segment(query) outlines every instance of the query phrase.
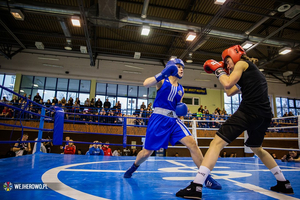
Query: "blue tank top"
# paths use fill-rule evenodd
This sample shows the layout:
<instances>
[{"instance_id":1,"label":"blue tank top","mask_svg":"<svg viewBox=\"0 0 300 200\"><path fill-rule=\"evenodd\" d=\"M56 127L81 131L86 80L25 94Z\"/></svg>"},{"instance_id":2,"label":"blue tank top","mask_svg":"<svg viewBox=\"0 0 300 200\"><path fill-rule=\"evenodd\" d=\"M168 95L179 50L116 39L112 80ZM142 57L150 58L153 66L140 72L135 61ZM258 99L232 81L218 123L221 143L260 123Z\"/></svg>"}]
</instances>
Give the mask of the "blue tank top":
<instances>
[{"instance_id":1,"label":"blue tank top","mask_svg":"<svg viewBox=\"0 0 300 200\"><path fill-rule=\"evenodd\" d=\"M162 86L157 92L156 98L153 104L153 108L158 107L166 109L175 111L176 110L176 106L181 100L184 93L183 87L178 82L178 86L173 86L168 78L165 78Z\"/></svg>"}]
</instances>

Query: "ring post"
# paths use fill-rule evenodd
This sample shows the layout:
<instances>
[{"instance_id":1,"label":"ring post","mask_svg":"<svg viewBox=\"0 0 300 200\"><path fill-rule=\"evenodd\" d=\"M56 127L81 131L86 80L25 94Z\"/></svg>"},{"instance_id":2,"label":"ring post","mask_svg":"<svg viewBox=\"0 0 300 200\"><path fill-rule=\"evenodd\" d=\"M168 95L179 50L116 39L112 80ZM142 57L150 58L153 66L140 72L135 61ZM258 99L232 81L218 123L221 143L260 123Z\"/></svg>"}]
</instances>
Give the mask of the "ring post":
<instances>
[{"instance_id":1,"label":"ring post","mask_svg":"<svg viewBox=\"0 0 300 200\"><path fill-rule=\"evenodd\" d=\"M54 108L56 112L55 111L54 122L53 139L53 144L56 145L62 145L63 140L64 124L64 111L61 107L55 106Z\"/></svg>"},{"instance_id":2,"label":"ring post","mask_svg":"<svg viewBox=\"0 0 300 200\"><path fill-rule=\"evenodd\" d=\"M44 121L45 109L42 107L41 113L42 117L40 117L40 122L39 126L38 137L37 141L38 141L36 144L36 150L35 154L41 153L40 150L41 146L41 142L40 142L42 138L43 132L41 129L43 129L44 125Z\"/></svg>"},{"instance_id":3,"label":"ring post","mask_svg":"<svg viewBox=\"0 0 300 200\"><path fill-rule=\"evenodd\" d=\"M128 118L124 117L123 124L123 147L124 149L127 145L127 119Z\"/></svg>"}]
</instances>

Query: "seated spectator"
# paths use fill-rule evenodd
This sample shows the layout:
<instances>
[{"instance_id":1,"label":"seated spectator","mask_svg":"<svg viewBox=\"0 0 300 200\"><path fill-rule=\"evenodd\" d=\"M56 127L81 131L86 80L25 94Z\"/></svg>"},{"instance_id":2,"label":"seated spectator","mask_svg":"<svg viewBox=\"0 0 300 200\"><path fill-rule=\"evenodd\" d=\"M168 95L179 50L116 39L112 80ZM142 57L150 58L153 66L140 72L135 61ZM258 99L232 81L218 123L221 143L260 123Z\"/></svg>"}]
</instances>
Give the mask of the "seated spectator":
<instances>
[{"instance_id":1,"label":"seated spectator","mask_svg":"<svg viewBox=\"0 0 300 200\"><path fill-rule=\"evenodd\" d=\"M106 144L102 146L102 150L103 150L105 156L112 156L112 152L111 149L110 149L108 144L110 143L107 141L106 140Z\"/></svg>"},{"instance_id":2,"label":"seated spectator","mask_svg":"<svg viewBox=\"0 0 300 200\"><path fill-rule=\"evenodd\" d=\"M32 151L31 150L31 146L30 143L15 143L14 147L12 148L13 152L17 153L16 154L16 157L28 154L28 152ZM29 134L24 133L21 140L21 138L18 139L18 141L22 140L20 141L27 141L29 136L27 135Z\"/></svg>"},{"instance_id":3,"label":"seated spectator","mask_svg":"<svg viewBox=\"0 0 300 200\"><path fill-rule=\"evenodd\" d=\"M77 155L82 155L82 153L81 149L78 149L77 151Z\"/></svg>"},{"instance_id":4,"label":"seated spectator","mask_svg":"<svg viewBox=\"0 0 300 200\"><path fill-rule=\"evenodd\" d=\"M118 103L116 103L115 106L114 105L112 109L115 111L118 109Z\"/></svg>"},{"instance_id":5,"label":"seated spectator","mask_svg":"<svg viewBox=\"0 0 300 200\"><path fill-rule=\"evenodd\" d=\"M72 112L77 113L79 113L80 109L80 105L78 105L78 104L75 100L75 102L72 107Z\"/></svg>"},{"instance_id":6,"label":"seated spectator","mask_svg":"<svg viewBox=\"0 0 300 200\"><path fill-rule=\"evenodd\" d=\"M122 155L126 156L129 156L130 154L130 150L126 148L124 149L123 150L124 154Z\"/></svg>"},{"instance_id":7,"label":"seated spectator","mask_svg":"<svg viewBox=\"0 0 300 200\"><path fill-rule=\"evenodd\" d=\"M283 156L281 159L282 162L300 162L300 154L295 151L289 151L289 152L288 154Z\"/></svg>"},{"instance_id":8,"label":"seated spectator","mask_svg":"<svg viewBox=\"0 0 300 200\"><path fill-rule=\"evenodd\" d=\"M43 145L45 146L47 153L51 153L51 148L53 145L52 141L47 141L49 142L44 142ZM49 137L48 135L47 140L51 140L50 135Z\"/></svg>"},{"instance_id":9,"label":"seated spectator","mask_svg":"<svg viewBox=\"0 0 300 200\"><path fill-rule=\"evenodd\" d=\"M17 96L14 96L12 100L10 101L13 106L17 106L19 103Z\"/></svg>"},{"instance_id":10,"label":"seated spectator","mask_svg":"<svg viewBox=\"0 0 300 200\"><path fill-rule=\"evenodd\" d=\"M102 149L102 145L100 144L96 144L98 143L102 143L98 141L94 141L93 143L95 144L90 145L89 149L86 154L87 155L104 155L104 151Z\"/></svg>"},{"instance_id":11,"label":"seated spectator","mask_svg":"<svg viewBox=\"0 0 300 200\"><path fill-rule=\"evenodd\" d=\"M5 105L2 111L2 113L0 113L0 117L7 118L12 118L12 110L6 106Z\"/></svg>"},{"instance_id":12,"label":"seated spectator","mask_svg":"<svg viewBox=\"0 0 300 200\"><path fill-rule=\"evenodd\" d=\"M56 106L58 104L58 100L55 96L52 100L52 104L53 102Z\"/></svg>"},{"instance_id":13,"label":"seated spectator","mask_svg":"<svg viewBox=\"0 0 300 200\"><path fill-rule=\"evenodd\" d=\"M137 153L137 149L132 149L130 155L131 156L137 156L138 152Z\"/></svg>"},{"instance_id":14,"label":"seated spectator","mask_svg":"<svg viewBox=\"0 0 300 200\"><path fill-rule=\"evenodd\" d=\"M224 151L221 156L222 157L224 157L222 158L228 157L227 153L228 152Z\"/></svg>"},{"instance_id":15,"label":"seated spectator","mask_svg":"<svg viewBox=\"0 0 300 200\"><path fill-rule=\"evenodd\" d=\"M118 106L118 110L122 111L121 110L121 105L120 101L117 102Z\"/></svg>"},{"instance_id":16,"label":"seated spectator","mask_svg":"<svg viewBox=\"0 0 300 200\"><path fill-rule=\"evenodd\" d=\"M276 159L277 159L277 157L275 153L270 153L273 158Z\"/></svg>"},{"instance_id":17,"label":"seated spectator","mask_svg":"<svg viewBox=\"0 0 300 200\"><path fill-rule=\"evenodd\" d=\"M84 107L90 107L90 102L89 98L87 98L84 103Z\"/></svg>"},{"instance_id":18,"label":"seated spectator","mask_svg":"<svg viewBox=\"0 0 300 200\"><path fill-rule=\"evenodd\" d=\"M237 157L237 153L235 152L233 153L231 153L230 157Z\"/></svg>"},{"instance_id":19,"label":"seated spectator","mask_svg":"<svg viewBox=\"0 0 300 200\"><path fill-rule=\"evenodd\" d=\"M49 98L45 104L46 107L50 107L52 105L50 101L50 100Z\"/></svg>"},{"instance_id":20,"label":"seated spectator","mask_svg":"<svg viewBox=\"0 0 300 200\"><path fill-rule=\"evenodd\" d=\"M122 154L120 148L119 148L115 150L114 151L112 155L113 156L122 156Z\"/></svg>"},{"instance_id":21,"label":"seated spectator","mask_svg":"<svg viewBox=\"0 0 300 200\"><path fill-rule=\"evenodd\" d=\"M71 142L74 140L70 139L68 145L65 146L64 150L64 154L75 154L76 150L76 146Z\"/></svg>"},{"instance_id":22,"label":"seated spectator","mask_svg":"<svg viewBox=\"0 0 300 200\"><path fill-rule=\"evenodd\" d=\"M78 105L80 105L80 101L78 97L77 97L75 101L75 103L76 101Z\"/></svg>"}]
</instances>

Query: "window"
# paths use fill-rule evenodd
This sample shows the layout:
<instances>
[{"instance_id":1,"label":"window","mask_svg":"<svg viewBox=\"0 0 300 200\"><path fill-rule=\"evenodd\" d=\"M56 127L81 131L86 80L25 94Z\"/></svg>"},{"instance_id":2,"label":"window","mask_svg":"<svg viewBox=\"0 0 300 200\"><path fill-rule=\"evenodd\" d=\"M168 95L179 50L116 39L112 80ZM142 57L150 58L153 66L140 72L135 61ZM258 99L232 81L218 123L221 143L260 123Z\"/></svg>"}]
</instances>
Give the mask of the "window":
<instances>
[{"instance_id":1,"label":"window","mask_svg":"<svg viewBox=\"0 0 300 200\"><path fill-rule=\"evenodd\" d=\"M116 96L117 86L116 84L107 84L107 96Z\"/></svg>"},{"instance_id":2,"label":"window","mask_svg":"<svg viewBox=\"0 0 300 200\"><path fill-rule=\"evenodd\" d=\"M23 75L22 78L20 89L19 93L23 95L26 92L27 96L32 95L32 99L38 92L45 103L49 98L51 102L54 96L60 101L64 97L68 101L71 96L75 100L79 96L82 105L87 98L89 98L90 90L90 82L92 81L84 80L69 79L48 77L32 76Z\"/></svg>"},{"instance_id":3,"label":"window","mask_svg":"<svg viewBox=\"0 0 300 200\"><path fill-rule=\"evenodd\" d=\"M277 117L281 117L285 115L289 114L290 111L293 115L299 115L300 113L300 100L298 99L292 99L281 97L276 97L276 105Z\"/></svg>"},{"instance_id":4,"label":"window","mask_svg":"<svg viewBox=\"0 0 300 200\"><path fill-rule=\"evenodd\" d=\"M14 89L15 82L16 76L14 75L8 75L2 74L0 77L0 81L1 85L2 85L7 88L13 91ZM2 89L1 91L0 89L1 99L2 101L3 97L7 97L5 98L10 101L11 99L12 101L12 96L14 95L10 92L6 90Z\"/></svg>"},{"instance_id":5,"label":"window","mask_svg":"<svg viewBox=\"0 0 300 200\"><path fill-rule=\"evenodd\" d=\"M199 98L195 97L184 97L182 101L184 103L190 105L199 105Z\"/></svg>"},{"instance_id":6,"label":"window","mask_svg":"<svg viewBox=\"0 0 300 200\"><path fill-rule=\"evenodd\" d=\"M237 110L242 99L241 96L241 94L237 94L233 96L229 97L225 92L224 94L224 99L225 109L227 113L228 114L232 114Z\"/></svg>"}]
</instances>

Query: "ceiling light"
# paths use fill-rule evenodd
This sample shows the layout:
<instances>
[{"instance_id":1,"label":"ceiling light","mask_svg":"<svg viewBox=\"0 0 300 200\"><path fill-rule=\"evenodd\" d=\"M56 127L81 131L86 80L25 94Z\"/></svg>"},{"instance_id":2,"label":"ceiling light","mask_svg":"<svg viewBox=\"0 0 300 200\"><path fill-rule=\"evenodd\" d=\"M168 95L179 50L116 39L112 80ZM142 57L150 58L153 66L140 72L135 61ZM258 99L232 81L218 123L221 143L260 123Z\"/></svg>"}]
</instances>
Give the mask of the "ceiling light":
<instances>
[{"instance_id":1,"label":"ceiling light","mask_svg":"<svg viewBox=\"0 0 300 200\"><path fill-rule=\"evenodd\" d=\"M76 16L72 16L71 19L73 26L78 27L80 27L81 26L80 21L80 17Z\"/></svg>"},{"instance_id":2,"label":"ceiling light","mask_svg":"<svg viewBox=\"0 0 300 200\"><path fill-rule=\"evenodd\" d=\"M16 9L11 9L10 12L16 20L20 20L24 21L24 16L22 12L20 11L22 10Z\"/></svg>"},{"instance_id":3,"label":"ceiling light","mask_svg":"<svg viewBox=\"0 0 300 200\"><path fill-rule=\"evenodd\" d=\"M80 49L81 53L87 53L87 47L85 46L80 46Z\"/></svg>"},{"instance_id":4,"label":"ceiling light","mask_svg":"<svg viewBox=\"0 0 300 200\"><path fill-rule=\"evenodd\" d=\"M148 96L144 94L143 97L147 97Z\"/></svg>"},{"instance_id":5,"label":"ceiling light","mask_svg":"<svg viewBox=\"0 0 300 200\"><path fill-rule=\"evenodd\" d=\"M58 58L44 57L38 57L38 59L45 60L59 61L59 59Z\"/></svg>"},{"instance_id":6,"label":"ceiling light","mask_svg":"<svg viewBox=\"0 0 300 200\"><path fill-rule=\"evenodd\" d=\"M137 69L143 70L143 68L130 65L124 65L125 67Z\"/></svg>"},{"instance_id":7,"label":"ceiling light","mask_svg":"<svg viewBox=\"0 0 300 200\"><path fill-rule=\"evenodd\" d=\"M292 75L293 73L293 71L287 71L283 73L283 76L287 77L288 76Z\"/></svg>"},{"instance_id":8,"label":"ceiling light","mask_svg":"<svg viewBox=\"0 0 300 200\"><path fill-rule=\"evenodd\" d=\"M263 72L265 70L262 68L260 68L259 71Z\"/></svg>"},{"instance_id":9,"label":"ceiling light","mask_svg":"<svg viewBox=\"0 0 300 200\"><path fill-rule=\"evenodd\" d=\"M249 41L245 41L241 46L245 49L247 49L254 45L254 43Z\"/></svg>"},{"instance_id":10,"label":"ceiling light","mask_svg":"<svg viewBox=\"0 0 300 200\"><path fill-rule=\"evenodd\" d=\"M71 45L67 44L64 48L66 50L72 50L72 49Z\"/></svg>"},{"instance_id":11,"label":"ceiling light","mask_svg":"<svg viewBox=\"0 0 300 200\"><path fill-rule=\"evenodd\" d=\"M44 49L44 46L42 42L37 42L36 40L35 45L37 48L38 49Z\"/></svg>"},{"instance_id":12,"label":"ceiling light","mask_svg":"<svg viewBox=\"0 0 300 200\"><path fill-rule=\"evenodd\" d=\"M285 47L281 49L280 48L279 53L280 55L284 55L291 52L291 48L289 47Z\"/></svg>"},{"instance_id":13,"label":"ceiling light","mask_svg":"<svg viewBox=\"0 0 300 200\"><path fill-rule=\"evenodd\" d=\"M24 93L24 90L20 90L21 93Z\"/></svg>"},{"instance_id":14,"label":"ceiling light","mask_svg":"<svg viewBox=\"0 0 300 200\"><path fill-rule=\"evenodd\" d=\"M145 26L145 24L142 28L142 30L141 35L148 36L150 31L150 26Z\"/></svg>"},{"instance_id":15,"label":"ceiling light","mask_svg":"<svg viewBox=\"0 0 300 200\"><path fill-rule=\"evenodd\" d=\"M124 70L123 73L137 74L141 74L141 72L137 71L130 71Z\"/></svg>"},{"instance_id":16,"label":"ceiling light","mask_svg":"<svg viewBox=\"0 0 300 200\"><path fill-rule=\"evenodd\" d=\"M194 32L190 32L187 34L186 41L193 41L196 37L196 33Z\"/></svg>"},{"instance_id":17,"label":"ceiling light","mask_svg":"<svg viewBox=\"0 0 300 200\"><path fill-rule=\"evenodd\" d=\"M190 58L189 58L185 61L188 63L192 63L194 61Z\"/></svg>"},{"instance_id":18,"label":"ceiling light","mask_svg":"<svg viewBox=\"0 0 300 200\"><path fill-rule=\"evenodd\" d=\"M292 8L285 12L285 17L289 18L293 18L300 13L300 5L294 5Z\"/></svg>"},{"instance_id":19,"label":"ceiling light","mask_svg":"<svg viewBox=\"0 0 300 200\"><path fill-rule=\"evenodd\" d=\"M169 60L175 60L177 57L178 56L171 56Z\"/></svg>"},{"instance_id":20,"label":"ceiling light","mask_svg":"<svg viewBox=\"0 0 300 200\"><path fill-rule=\"evenodd\" d=\"M44 63L43 66L49 67L62 68L64 67L60 65L56 65Z\"/></svg>"},{"instance_id":21,"label":"ceiling light","mask_svg":"<svg viewBox=\"0 0 300 200\"><path fill-rule=\"evenodd\" d=\"M33 84L34 87L38 87L38 85L37 84Z\"/></svg>"},{"instance_id":22,"label":"ceiling light","mask_svg":"<svg viewBox=\"0 0 300 200\"><path fill-rule=\"evenodd\" d=\"M203 82L207 82L212 80L202 79L194 79L194 81Z\"/></svg>"},{"instance_id":23,"label":"ceiling light","mask_svg":"<svg viewBox=\"0 0 300 200\"><path fill-rule=\"evenodd\" d=\"M214 3L215 4L219 5L223 5L224 4L226 0L215 0Z\"/></svg>"}]
</instances>

